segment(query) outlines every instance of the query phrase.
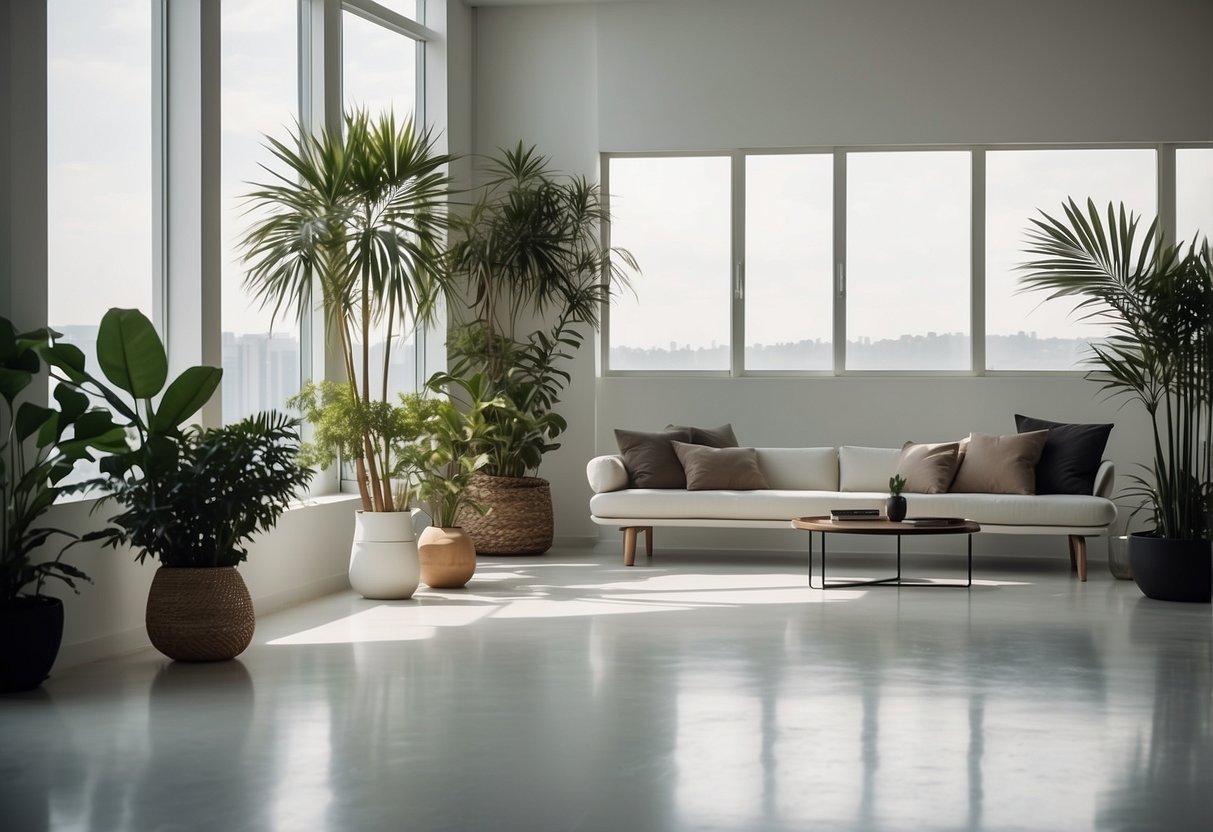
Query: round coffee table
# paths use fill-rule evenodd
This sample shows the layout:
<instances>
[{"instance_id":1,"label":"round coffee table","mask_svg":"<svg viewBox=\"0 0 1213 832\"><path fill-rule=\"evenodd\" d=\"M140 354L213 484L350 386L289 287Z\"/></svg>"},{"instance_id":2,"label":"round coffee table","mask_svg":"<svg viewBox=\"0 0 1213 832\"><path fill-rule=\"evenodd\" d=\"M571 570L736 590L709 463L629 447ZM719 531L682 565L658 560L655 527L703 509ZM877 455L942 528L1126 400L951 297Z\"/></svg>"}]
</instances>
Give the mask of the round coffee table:
<instances>
[{"instance_id":1,"label":"round coffee table","mask_svg":"<svg viewBox=\"0 0 1213 832\"><path fill-rule=\"evenodd\" d=\"M947 525L916 526L884 519L868 520L833 520L827 516L798 517L790 522L792 527L809 532L808 578L810 589L829 589L863 586L968 587L972 586L972 535L980 530L980 524L969 520ZM886 578L858 581L826 581L826 534L841 534L887 536L895 536L897 541L896 556L896 575ZM903 578L901 563L901 540L902 536L950 535L963 534L968 535L967 556L967 582L941 581L919 578ZM813 568L814 556L813 533L821 534L821 586L813 586Z\"/></svg>"}]
</instances>

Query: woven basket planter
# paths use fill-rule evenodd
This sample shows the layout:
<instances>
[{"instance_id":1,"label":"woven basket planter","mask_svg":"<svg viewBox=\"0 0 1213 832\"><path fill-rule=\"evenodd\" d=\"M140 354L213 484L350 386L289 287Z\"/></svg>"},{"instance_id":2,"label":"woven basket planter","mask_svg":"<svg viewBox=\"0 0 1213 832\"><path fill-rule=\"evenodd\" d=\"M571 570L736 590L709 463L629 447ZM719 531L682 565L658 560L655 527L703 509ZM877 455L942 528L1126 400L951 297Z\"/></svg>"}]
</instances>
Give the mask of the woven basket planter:
<instances>
[{"instance_id":1,"label":"woven basket planter","mask_svg":"<svg viewBox=\"0 0 1213 832\"><path fill-rule=\"evenodd\" d=\"M469 500L491 510L484 516L469 508L462 509L458 517L458 523L471 538L477 554L531 555L544 553L551 547L553 539L553 510L549 481L535 477L497 477L477 473L473 478L467 492Z\"/></svg>"},{"instance_id":2,"label":"woven basket planter","mask_svg":"<svg viewBox=\"0 0 1213 832\"><path fill-rule=\"evenodd\" d=\"M146 627L153 646L165 655L179 661L202 662L229 660L238 655L250 644L255 628L254 608L247 588L236 567L194 568L171 568L162 566L157 570L149 592L146 613Z\"/></svg>"}]
</instances>

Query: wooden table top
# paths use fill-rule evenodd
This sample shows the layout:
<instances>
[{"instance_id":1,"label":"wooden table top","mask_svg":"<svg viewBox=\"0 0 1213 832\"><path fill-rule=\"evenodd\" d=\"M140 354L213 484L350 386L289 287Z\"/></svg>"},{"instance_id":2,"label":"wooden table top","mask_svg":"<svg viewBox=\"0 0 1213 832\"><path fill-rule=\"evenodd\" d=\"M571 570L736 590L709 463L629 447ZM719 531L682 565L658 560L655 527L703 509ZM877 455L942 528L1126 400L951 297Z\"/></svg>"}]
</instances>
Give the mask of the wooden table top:
<instances>
[{"instance_id":1,"label":"wooden table top","mask_svg":"<svg viewBox=\"0 0 1213 832\"><path fill-rule=\"evenodd\" d=\"M900 522L893 522L886 519L866 520L846 520L836 521L827 516L812 516L793 519L790 524L795 528L809 531L850 534L895 535L954 534L972 534L980 531L980 525L974 521L966 520L961 524L942 526L915 526Z\"/></svg>"}]
</instances>

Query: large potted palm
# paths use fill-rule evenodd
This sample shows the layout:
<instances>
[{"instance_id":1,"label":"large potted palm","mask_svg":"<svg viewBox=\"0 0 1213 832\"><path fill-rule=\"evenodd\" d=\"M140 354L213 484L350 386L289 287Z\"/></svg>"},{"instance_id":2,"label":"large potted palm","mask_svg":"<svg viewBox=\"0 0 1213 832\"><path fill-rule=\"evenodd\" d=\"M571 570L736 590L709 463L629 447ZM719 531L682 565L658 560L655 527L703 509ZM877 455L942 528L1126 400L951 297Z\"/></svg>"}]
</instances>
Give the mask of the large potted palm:
<instances>
[{"instance_id":1,"label":"large potted palm","mask_svg":"<svg viewBox=\"0 0 1213 832\"><path fill-rule=\"evenodd\" d=\"M449 180L445 169L451 158L436 152L432 133L388 114L375 119L358 110L345 116L343 131L310 133L299 128L287 143L268 139L274 181L258 186L247 198L254 219L241 244L248 268L244 285L276 315L297 316L316 302L323 309L328 332L340 346L346 394L316 398L307 415L319 421L341 409L355 427L356 438L341 449L352 464L361 501L351 556L351 577L369 573L359 564L369 556L381 563L384 550L398 553L391 571L369 570L384 579L355 587L370 597L408 598L416 587L417 557L412 518L406 501L393 492L392 479L399 466L392 436L379 429L383 408L389 405L388 373L394 342L413 328L432 322L448 284L443 253ZM381 336L383 345L378 368L372 368L372 341Z\"/></svg>"},{"instance_id":2,"label":"large potted palm","mask_svg":"<svg viewBox=\"0 0 1213 832\"><path fill-rule=\"evenodd\" d=\"M553 173L547 159L521 143L487 161L487 182L466 212L453 216L449 254L452 274L464 281L468 302L452 310L452 328L448 340L449 372L432 380L452 393L455 379L477 379L474 401L501 403L486 410L486 416L495 426L492 440L481 445L489 460L476 475L470 488L473 500L489 509L483 516L464 510L465 526L480 553L533 554L545 552L552 544L553 526L550 484L536 475L543 455L559 447L556 440L568 425L556 410L569 376L565 365L599 324L603 306L637 266L628 251L608 248L601 234L607 215L599 187L584 178ZM469 390L458 391L466 400Z\"/></svg>"},{"instance_id":3,"label":"large potted palm","mask_svg":"<svg viewBox=\"0 0 1213 832\"><path fill-rule=\"evenodd\" d=\"M1085 212L1071 199L1063 206L1064 220L1045 214L1032 222L1027 251L1037 257L1024 265L1023 287L1050 293L1048 297L1070 299L1082 317L1110 328L1110 335L1091 345L1093 369L1089 374L1109 394L1137 402L1151 418L1153 457L1143 476L1134 476L1128 495L1140 500L1152 528L1130 536L1130 557L1134 579L1147 597L1165 600L1209 602L1213 593L1213 559L1210 548L1213 526L1213 266L1208 246L1166 244L1156 221L1139 235L1139 217L1109 204L1105 218L1089 199Z\"/></svg>"},{"instance_id":4,"label":"large potted palm","mask_svg":"<svg viewBox=\"0 0 1213 832\"><path fill-rule=\"evenodd\" d=\"M0 496L4 503L0 519L0 692L28 690L42 683L57 657L63 633L64 613L62 600L46 593L49 581L59 581L77 592L76 582L89 580L83 571L62 559L66 550L80 542L105 536L101 533L80 534L46 525L45 516L59 497L75 489L68 480L78 461L94 458L94 453L124 448L124 429L114 424L108 412L93 407L88 398L66 386L56 386L49 407L24 398L34 380L43 379L46 360L83 367L85 357L74 345L55 342L56 332L46 329L18 334L9 320L0 317Z\"/></svg>"}]
</instances>

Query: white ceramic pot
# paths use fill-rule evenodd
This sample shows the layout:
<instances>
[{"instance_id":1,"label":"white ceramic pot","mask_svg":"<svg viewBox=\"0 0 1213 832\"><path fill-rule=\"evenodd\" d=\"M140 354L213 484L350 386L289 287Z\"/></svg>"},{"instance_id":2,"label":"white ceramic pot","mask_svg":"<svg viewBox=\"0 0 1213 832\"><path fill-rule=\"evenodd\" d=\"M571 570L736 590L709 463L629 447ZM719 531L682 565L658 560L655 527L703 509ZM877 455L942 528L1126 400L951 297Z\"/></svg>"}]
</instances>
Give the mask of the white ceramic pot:
<instances>
[{"instance_id":1,"label":"white ceramic pot","mask_svg":"<svg viewBox=\"0 0 1213 832\"><path fill-rule=\"evenodd\" d=\"M407 512L369 512L357 511L349 569L349 580L353 589L369 599L400 600L410 598L418 587L420 576L419 556L414 530L414 516L419 512L415 509Z\"/></svg>"}]
</instances>

